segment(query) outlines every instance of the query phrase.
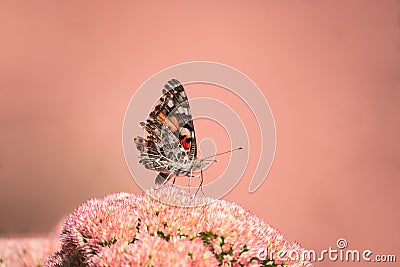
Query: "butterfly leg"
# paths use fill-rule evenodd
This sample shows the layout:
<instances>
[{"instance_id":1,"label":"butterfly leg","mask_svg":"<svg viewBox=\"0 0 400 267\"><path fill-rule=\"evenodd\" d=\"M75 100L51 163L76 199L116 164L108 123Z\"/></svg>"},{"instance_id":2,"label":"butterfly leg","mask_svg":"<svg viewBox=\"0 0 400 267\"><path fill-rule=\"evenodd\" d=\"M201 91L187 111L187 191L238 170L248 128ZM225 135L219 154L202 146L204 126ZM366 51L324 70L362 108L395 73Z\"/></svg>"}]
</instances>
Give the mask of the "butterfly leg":
<instances>
[{"instance_id":1,"label":"butterfly leg","mask_svg":"<svg viewBox=\"0 0 400 267\"><path fill-rule=\"evenodd\" d=\"M200 173L201 171L200 180L200 184L197 190L195 195L197 195L197 194L199 190L200 189L204 197L205 195L202 188L203 180L203 173L201 168Z\"/></svg>"},{"instance_id":2,"label":"butterfly leg","mask_svg":"<svg viewBox=\"0 0 400 267\"><path fill-rule=\"evenodd\" d=\"M192 175L192 171L191 169L190 173L188 186L189 190L189 194L190 192L191 187Z\"/></svg>"}]
</instances>

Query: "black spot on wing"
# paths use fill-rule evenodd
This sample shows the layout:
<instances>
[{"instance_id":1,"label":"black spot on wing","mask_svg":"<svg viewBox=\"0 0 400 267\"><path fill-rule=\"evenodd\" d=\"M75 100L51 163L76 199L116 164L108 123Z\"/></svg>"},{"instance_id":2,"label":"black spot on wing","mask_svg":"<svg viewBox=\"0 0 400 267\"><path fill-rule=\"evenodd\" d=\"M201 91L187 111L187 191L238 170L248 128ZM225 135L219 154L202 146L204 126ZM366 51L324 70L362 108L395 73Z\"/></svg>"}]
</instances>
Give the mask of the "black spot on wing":
<instances>
[{"instance_id":1,"label":"black spot on wing","mask_svg":"<svg viewBox=\"0 0 400 267\"><path fill-rule=\"evenodd\" d=\"M169 175L168 173L164 173L160 172L156 177L155 180L155 184L163 184L165 182Z\"/></svg>"}]
</instances>

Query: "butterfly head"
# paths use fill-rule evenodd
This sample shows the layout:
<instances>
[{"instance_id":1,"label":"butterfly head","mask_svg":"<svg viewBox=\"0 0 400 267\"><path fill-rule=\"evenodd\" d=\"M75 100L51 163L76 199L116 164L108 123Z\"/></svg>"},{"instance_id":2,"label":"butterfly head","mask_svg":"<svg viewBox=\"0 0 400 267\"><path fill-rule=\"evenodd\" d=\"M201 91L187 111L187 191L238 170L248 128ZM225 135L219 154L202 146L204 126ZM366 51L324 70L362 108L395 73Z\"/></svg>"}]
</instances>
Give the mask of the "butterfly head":
<instances>
[{"instance_id":1,"label":"butterfly head","mask_svg":"<svg viewBox=\"0 0 400 267\"><path fill-rule=\"evenodd\" d=\"M193 165L194 169L199 170L204 169L210 162L210 161L202 159L195 159L193 163Z\"/></svg>"}]
</instances>

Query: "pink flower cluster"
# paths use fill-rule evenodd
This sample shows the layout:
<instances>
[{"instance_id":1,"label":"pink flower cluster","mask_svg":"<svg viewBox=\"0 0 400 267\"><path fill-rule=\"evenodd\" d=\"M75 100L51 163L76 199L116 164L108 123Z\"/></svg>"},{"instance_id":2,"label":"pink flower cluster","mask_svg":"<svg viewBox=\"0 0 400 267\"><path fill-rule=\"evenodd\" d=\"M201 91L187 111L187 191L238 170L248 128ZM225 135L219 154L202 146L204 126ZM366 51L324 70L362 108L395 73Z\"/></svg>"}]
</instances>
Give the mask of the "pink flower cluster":
<instances>
[{"instance_id":1,"label":"pink flower cluster","mask_svg":"<svg viewBox=\"0 0 400 267\"><path fill-rule=\"evenodd\" d=\"M0 267L25 267L42 266L43 262L56 250L60 249L59 240L54 236L48 236L50 237L26 238L0 238Z\"/></svg>"},{"instance_id":2,"label":"pink flower cluster","mask_svg":"<svg viewBox=\"0 0 400 267\"><path fill-rule=\"evenodd\" d=\"M314 266L311 262L299 258L294 260L283 256L259 258L260 249L267 247L275 251L286 250L296 250L299 254L304 250L296 243L289 243L280 232L236 204L221 200L211 202L209 198L201 197L196 197L175 187L166 186L156 191L150 190L152 194L163 200L175 200L193 207L184 207L167 204L144 193L137 196L125 193L120 193L108 196L103 199L92 199L78 207L67 219L64 224L61 236L62 248L48 259L45 265L49 267L64 266ZM210 203L202 206L195 206L200 203Z\"/></svg>"}]
</instances>

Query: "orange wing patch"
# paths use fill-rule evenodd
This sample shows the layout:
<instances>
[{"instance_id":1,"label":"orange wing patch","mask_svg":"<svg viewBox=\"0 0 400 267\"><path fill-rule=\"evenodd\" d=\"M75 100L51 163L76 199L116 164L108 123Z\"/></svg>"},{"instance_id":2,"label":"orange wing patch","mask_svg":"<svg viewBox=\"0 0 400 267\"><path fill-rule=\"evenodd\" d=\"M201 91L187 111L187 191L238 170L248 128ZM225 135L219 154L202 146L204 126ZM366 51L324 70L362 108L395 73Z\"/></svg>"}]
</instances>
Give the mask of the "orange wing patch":
<instances>
[{"instance_id":1,"label":"orange wing patch","mask_svg":"<svg viewBox=\"0 0 400 267\"><path fill-rule=\"evenodd\" d=\"M179 127L179 123L178 119L174 116L167 117L166 114L165 110L164 112L161 112L158 114L156 119L163 124L165 124L172 132L176 132L177 131Z\"/></svg>"},{"instance_id":2,"label":"orange wing patch","mask_svg":"<svg viewBox=\"0 0 400 267\"><path fill-rule=\"evenodd\" d=\"M190 131L186 128L181 128L179 135L180 135L180 142L182 146L183 146L185 150L189 150L191 145L192 140Z\"/></svg>"}]
</instances>

